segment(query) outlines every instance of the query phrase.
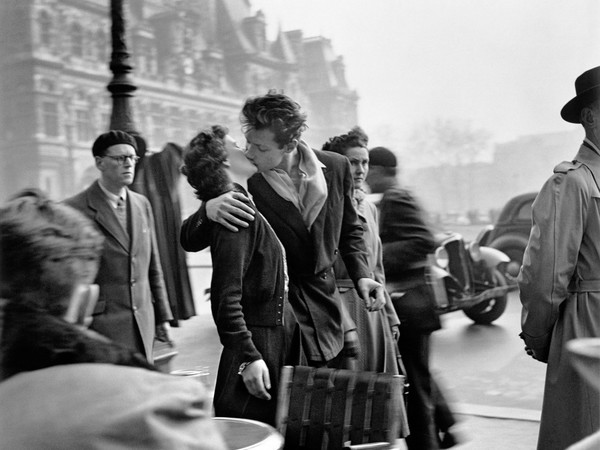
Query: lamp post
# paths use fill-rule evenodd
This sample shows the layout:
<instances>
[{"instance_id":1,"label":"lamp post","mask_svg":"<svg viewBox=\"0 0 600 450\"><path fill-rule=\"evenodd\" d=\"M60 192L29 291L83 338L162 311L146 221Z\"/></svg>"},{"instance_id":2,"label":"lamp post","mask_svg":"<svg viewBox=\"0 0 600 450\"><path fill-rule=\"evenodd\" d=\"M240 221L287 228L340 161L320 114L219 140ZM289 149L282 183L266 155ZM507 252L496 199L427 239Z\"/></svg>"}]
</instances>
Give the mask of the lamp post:
<instances>
[{"instance_id":1,"label":"lamp post","mask_svg":"<svg viewBox=\"0 0 600 450\"><path fill-rule=\"evenodd\" d=\"M110 129L126 131L135 137L138 145L138 155L143 156L146 150L146 142L136 129L130 100L137 88L129 76L133 69L130 63L130 56L126 43L126 23L123 8L123 0L110 0L112 51L110 65L110 69L113 74L112 80L108 83L107 88L112 97L112 109L110 123Z\"/></svg>"},{"instance_id":2,"label":"lamp post","mask_svg":"<svg viewBox=\"0 0 600 450\"><path fill-rule=\"evenodd\" d=\"M108 83L107 88L112 97L112 109L110 123L110 129L125 131L135 137L138 146L137 153L142 158L146 152L146 142L136 129L130 101L136 88L129 75L133 69L129 61L130 57L126 43L126 23L123 8L123 0L110 0L112 49L110 65L110 69L113 74L112 80ZM154 347L154 363L162 372L170 372L170 362L178 353L173 347L171 343L155 340ZM141 165L140 161L136 166L136 176ZM135 189L135 180L131 187Z\"/></svg>"}]
</instances>

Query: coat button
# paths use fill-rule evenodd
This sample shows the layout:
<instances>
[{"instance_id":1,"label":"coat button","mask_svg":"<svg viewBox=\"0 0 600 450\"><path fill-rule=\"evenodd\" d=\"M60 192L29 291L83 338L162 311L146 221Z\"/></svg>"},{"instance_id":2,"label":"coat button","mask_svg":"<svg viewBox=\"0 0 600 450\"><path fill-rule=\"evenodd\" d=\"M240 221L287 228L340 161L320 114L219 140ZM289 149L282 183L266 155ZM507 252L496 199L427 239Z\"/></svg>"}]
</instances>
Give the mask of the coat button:
<instances>
[{"instance_id":1,"label":"coat button","mask_svg":"<svg viewBox=\"0 0 600 450\"><path fill-rule=\"evenodd\" d=\"M132 309L134 310L132 311L137 311L138 310L138 306L134 305Z\"/></svg>"}]
</instances>

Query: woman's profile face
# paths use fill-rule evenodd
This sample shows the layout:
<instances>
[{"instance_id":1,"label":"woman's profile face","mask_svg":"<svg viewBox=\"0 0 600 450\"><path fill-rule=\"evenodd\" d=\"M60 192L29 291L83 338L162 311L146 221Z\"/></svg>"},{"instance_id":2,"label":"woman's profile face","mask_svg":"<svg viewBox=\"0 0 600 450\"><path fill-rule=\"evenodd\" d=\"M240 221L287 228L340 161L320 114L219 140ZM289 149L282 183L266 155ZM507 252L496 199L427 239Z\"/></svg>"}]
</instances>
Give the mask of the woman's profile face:
<instances>
[{"instance_id":1,"label":"woman's profile face","mask_svg":"<svg viewBox=\"0 0 600 450\"><path fill-rule=\"evenodd\" d=\"M349 159L351 166L351 171L354 182L354 187L358 189L362 188L369 170L369 157L368 150L363 147L352 147L345 152L345 156Z\"/></svg>"},{"instance_id":2,"label":"woman's profile face","mask_svg":"<svg viewBox=\"0 0 600 450\"><path fill-rule=\"evenodd\" d=\"M226 135L223 140L228 157L227 161L228 161L231 171L236 174L248 178L250 177L257 172L257 168L246 158L244 152L235 140L230 135Z\"/></svg>"}]
</instances>

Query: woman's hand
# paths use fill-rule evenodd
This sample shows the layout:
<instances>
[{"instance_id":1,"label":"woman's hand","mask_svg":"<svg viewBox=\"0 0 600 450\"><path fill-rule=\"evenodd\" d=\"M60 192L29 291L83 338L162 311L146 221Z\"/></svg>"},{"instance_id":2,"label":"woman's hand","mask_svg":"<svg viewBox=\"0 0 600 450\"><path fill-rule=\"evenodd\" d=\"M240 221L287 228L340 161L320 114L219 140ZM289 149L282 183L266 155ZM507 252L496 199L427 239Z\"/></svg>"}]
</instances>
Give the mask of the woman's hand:
<instances>
[{"instance_id":1,"label":"woman's hand","mask_svg":"<svg viewBox=\"0 0 600 450\"><path fill-rule=\"evenodd\" d=\"M266 363L261 359L252 362L244 369L241 375L244 383L249 392L254 396L264 400L271 400L271 395L266 391L271 389L270 375Z\"/></svg>"}]
</instances>

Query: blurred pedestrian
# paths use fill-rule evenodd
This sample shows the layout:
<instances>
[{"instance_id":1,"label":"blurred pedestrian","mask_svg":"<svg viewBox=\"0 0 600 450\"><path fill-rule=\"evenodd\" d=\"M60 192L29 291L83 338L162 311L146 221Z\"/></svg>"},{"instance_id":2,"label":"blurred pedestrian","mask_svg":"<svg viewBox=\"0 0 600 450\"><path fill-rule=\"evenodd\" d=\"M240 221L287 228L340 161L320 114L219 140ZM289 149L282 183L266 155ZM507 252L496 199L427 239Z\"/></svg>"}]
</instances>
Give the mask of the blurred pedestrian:
<instances>
[{"instance_id":1,"label":"blurred pedestrian","mask_svg":"<svg viewBox=\"0 0 600 450\"><path fill-rule=\"evenodd\" d=\"M128 189L133 180L137 146L135 139L124 131L112 130L99 136L93 144L92 151L100 177L88 189L64 201L69 205L79 210L92 220L105 237L105 241L96 282L100 288L99 298L94 313L93 329L115 341L120 342L141 353L151 362L153 361L153 347L155 335L164 340L169 340L168 321L173 319L166 294L150 203L145 197Z\"/></svg>"},{"instance_id":2,"label":"blurred pedestrian","mask_svg":"<svg viewBox=\"0 0 600 450\"><path fill-rule=\"evenodd\" d=\"M87 330L98 291L97 286L91 285L96 275L102 247L103 237L86 217L71 207L51 201L38 190L24 190L0 208L0 381L20 373L57 365L91 362L109 363L154 369L142 356L124 346L113 343L101 335Z\"/></svg>"},{"instance_id":3,"label":"blurred pedestrian","mask_svg":"<svg viewBox=\"0 0 600 450\"><path fill-rule=\"evenodd\" d=\"M565 346L567 341L578 338L600 337L600 179L600 66L582 73L575 81L576 96L561 109L561 116L566 122L582 124L585 132L585 138L573 160L560 163L554 169L554 173L542 187L533 204L533 224L518 281L522 306L522 333L527 353L537 360L548 364L547 369L538 446L539 450L563 449L600 429L600 395L578 373L571 364Z\"/></svg>"},{"instance_id":4,"label":"blurred pedestrian","mask_svg":"<svg viewBox=\"0 0 600 450\"><path fill-rule=\"evenodd\" d=\"M354 342L346 343L342 320L341 299L337 290L333 270L334 261L341 255L366 307L370 309L381 309L385 303L382 285L370 278L362 227L352 204L353 184L348 161L339 155L311 149L300 137L306 126L306 117L299 104L284 94L270 92L266 95L248 99L243 106L241 118L247 142L245 155L259 171L248 180L248 187L258 210L267 219L290 256L288 260L290 283L289 298L302 329L303 349L311 366L340 367L346 356L342 349L354 346ZM234 231L251 221L255 212L244 204L244 195L227 193L206 202L202 228L208 228L206 217ZM183 222L181 243L185 250L197 251L209 245L200 238L209 234L206 230L198 234L193 240L188 237L191 224Z\"/></svg>"},{"instance_id":5,"label":"blurred pedestrian","mask_svg":"<svg viewBox=\"0 0 600 450\"><path fill-rule=\"evenodd\" d=\"M370 168L366 180L373 193L383 194L380 206L380 236L383 246L383 264L387 281L386 286L401 323L400 330L399 348L405 365L410 385L407 410L410 433L406 440L409 449L430 449L447 448L455 445L455 438L448 428L453 424L447 408L443 408L445 401L431 374L429 365L431 333L441 327L432 293L426 283L425 271L428 264L428 257L436 248L434 236L425 221L422 209L410 192L400 186L397 177L397 160L392 151L384 147L374 147L369 153ZM445 420L444 424L436 422L436 410Z\"/></svg>"},{"instance_id":6,"label":"blurred pedestrian","mask_svg":"<svg viewBox=\"0 0 600 450\"><path fill-rule=\"evenodd\" d=\"M357 363L353 368L364 371L385 372L395 374L399 374L397 340L399 336L399 328L400 322L386 291L386 304L382 310L374 311L367 310L354 285L342 260L338 259L334 266L336 281L343 300L357 328L360 346ZM369 168L368 137L361 128L355 127L347 133L330 138L323 146L322 150L338 153L349 159L354 185L353 201L364 231L364 238L368 255L369 269L374 279L385 286L385 278L382 260L382 248L379 231L377 207L366 198L365 181Z\"/></svg>"},{"instance_id":7,"label":"blurred pedestrian","mask_svg":"<svg viewBox=\"0 0 600 450\"><path fill-rule=\"evenodd\" d=\"M64 204L53 202L38 190L25 190L0 207L0 406L0 425L1 447L19 450L38 448L71 448L156 449L171 448L224 449L223 439L210 419L210 411L206 393L201 384L194 381L159 373L142 355L87 328L97 296L97 286L89 285L96 277L104 238L82 213Z\"/></svg>"},{"instance_id":8,"label":"blurred pedestrian","mask_svg":"<svg viewBox=\"0 0 600 450\"><path fill-rule=\"evenodd\" d=\"M247 203L255 212L255 220L237 233L217 224L209 229L209 235L212 264L211 297L211 309L223 348L220 360L214 396L215 412L217 416L239 417L256 420L274 425L280 372L283 365L298 365L300 361L300 341L299 328L288 300L288 282L285 253L282 245L267 221L257 212L252 200ZM214 125L211 130L202 131L192 139L185 151L183 171L199 200L205 202L225 192L236 191L247 196L247 179L257 171L224 127ZM189 219L193 227L201 215L199 211Z\"/></svg>"}]
</instances>

